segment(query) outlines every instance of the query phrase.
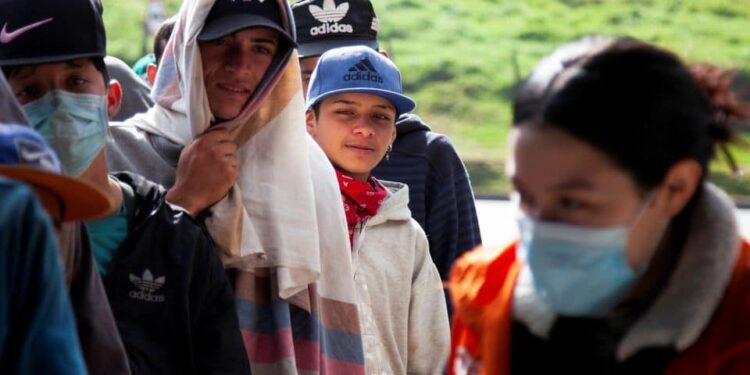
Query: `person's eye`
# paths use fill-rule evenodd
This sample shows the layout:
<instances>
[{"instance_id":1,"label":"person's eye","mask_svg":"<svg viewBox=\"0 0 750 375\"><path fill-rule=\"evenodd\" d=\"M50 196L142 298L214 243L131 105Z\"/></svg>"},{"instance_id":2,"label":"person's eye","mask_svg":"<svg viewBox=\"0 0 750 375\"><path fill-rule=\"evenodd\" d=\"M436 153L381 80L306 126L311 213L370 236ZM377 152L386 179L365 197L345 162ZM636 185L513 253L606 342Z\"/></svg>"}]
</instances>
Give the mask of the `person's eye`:
<instances>
[{"instance_id":1,"label":"person's eye","mask_svg":"<svg viewBox=\"0 0 750 375\"><path fill-rule=\"evenodd\" d=\"M79 77L75 76L69 78L69 84L73 87L81 86L87 83L88 82L86 79Z\"/></svg>"},{"instance_id":2,"label":"person's eye","mask_svg":"<svg viewBox=\"0 0 750 375\"><path fill-rule=\"evenodd\" d=\"M219 38L212 41L213 44L217 46L224 46L229 45L229 41L227 37L222 37L224 38Z\"/></svg>"},{"instance_id":3,"label":"person's eye","mask_svg":"<svg viewBox=\"0 0 750 375\"><path fill-rule=\"evenodd\" d=\"M340 110L336 110L335 113L344 116L354 116L355 114L353 111L345 109L338 109Z\"/></svg>"},{"instance_id":4,"label":"person's eye","mask_svg":"<svg viewBox=\"0 0 750 375\"><path fill-rule=\"evenodd\" d=\"M390 122L392 118L391 117L390 115L386 114L376 114L373 116L377 121L382 122Z\"/></svg>"},{"instance_id":5,"label":"person's eye","mask_svg":"<svg viewBox=\"0 0 750 375\"><path fill-rule=\"evenodd\" d=\"M585 202L579 199L569 197L565 197L560 200L560 207L564 210L568 212L574 212L588 209L590 206Z\"/></svg>"},{"instance_id":6,"label":"person's eye","mask_svg":"<svg viewBox=\"0 0 750 375\"><path fill-rule=\"evenodd\" d=\"M275 52L273 50L265 46L261 45L257 46L254 49L256 53L264 55L271 55Z\"/></svg>"},{"instance_id":7,"label":"person's eye","mask_svg":"<svg viewBox=\"0 0 750 375\"><path fill-rule=\"evenodd\" d=\"M27 86L23 86L20 90L16 91L15 96L18 101L22 104L25 104L34 100L38 99L40 96L40 91L38 87L31 85Z\"/></svg>"},{"instance_id":8,"label":"person's eye","mask_svg":"<svg viewBox=\"0 0 750 375\"><path fill-rule=\"evenodd\" d=\"M16 98L20 100L20 99L27 98L31 95L32 95L35 90L32 86L27 86L22 88L15 93Z\"/></svg>"}]
</instances>

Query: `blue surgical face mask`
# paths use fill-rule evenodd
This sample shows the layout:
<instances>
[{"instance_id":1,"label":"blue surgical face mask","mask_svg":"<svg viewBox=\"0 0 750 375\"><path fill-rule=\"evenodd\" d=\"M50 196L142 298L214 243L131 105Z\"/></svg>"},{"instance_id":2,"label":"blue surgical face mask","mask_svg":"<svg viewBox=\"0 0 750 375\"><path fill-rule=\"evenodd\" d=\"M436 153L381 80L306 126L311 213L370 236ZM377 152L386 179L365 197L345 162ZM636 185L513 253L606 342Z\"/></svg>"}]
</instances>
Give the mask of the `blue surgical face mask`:
<instances>
[{"instance_id":1,"label":"blue surgical face mask","mask_svg":"<svg viewBox=\"0 0 750 375\"><path fill-rule=\"evenodd\" d=\"M594 228L572 225L537 221L520 212L518 219L521 240L517 249L518 258L527 263L530 268L536 294L557 313L565 316L592 317L600 316L609 311L622 299L645 268L634 271L628 263L626 253L628 237L631 227L639 220L647 204L641 211L631 225L605 228Z\"/></svg>"},{"instance_id":2,"label":"blue surgical face mask","mask_svg":"<svg viewBox=\"0 0 750 375\"><path fill-rule=\"evenodd\" d=\"M39 132L55 151L58 155L65 173L73 176L77 176L87 169L107 140L108 134L108 118L106 97L101 95L77 94L59 90L53 90L37 100L24 105L24 109L34 129Z\"/></svg>"}]
</instances>

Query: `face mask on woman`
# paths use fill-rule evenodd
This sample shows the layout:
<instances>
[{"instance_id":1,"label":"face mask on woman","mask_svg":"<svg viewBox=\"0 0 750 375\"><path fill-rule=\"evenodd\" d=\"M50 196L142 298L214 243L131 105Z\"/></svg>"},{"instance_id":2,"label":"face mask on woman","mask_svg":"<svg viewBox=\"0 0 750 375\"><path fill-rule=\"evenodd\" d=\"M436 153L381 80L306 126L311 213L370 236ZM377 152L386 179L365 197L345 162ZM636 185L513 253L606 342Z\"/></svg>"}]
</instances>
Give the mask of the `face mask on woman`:
<instances>
[{"instance_id":1,"label":"face mask on woman","mask_svg":"<svg viewBox=\"0 0 750 375\"><path fill-rule=\"evenodd\" d=\"M52 147L58 155L65 173L73 176L77 176L87 169L107 140L108 130L107 102L105 96L86 94L77 94L59 90L52 90L41 98L25 105L24 109L34 129L38 131Z\"/></svg>"},{"instance_id":2,"label":"face mask on woman","mask_svg":"<svg viewBox=\"0 0 750 375\"><path fill-rule=\"evenodd\" d=\"M531 270L535 291L539 297L557 313L566 316L593 317L602 315L619 303L646 267L642 266L637 271L632 269L628 262L626 253L628 238L631 229L640 219L646 208L652 201L648 198L635 219L630 225L601 228L537 221L523 213L519 213L518 218L520 241L517 251L518 258L527 263Z\"/></svg>"}]
</instances>

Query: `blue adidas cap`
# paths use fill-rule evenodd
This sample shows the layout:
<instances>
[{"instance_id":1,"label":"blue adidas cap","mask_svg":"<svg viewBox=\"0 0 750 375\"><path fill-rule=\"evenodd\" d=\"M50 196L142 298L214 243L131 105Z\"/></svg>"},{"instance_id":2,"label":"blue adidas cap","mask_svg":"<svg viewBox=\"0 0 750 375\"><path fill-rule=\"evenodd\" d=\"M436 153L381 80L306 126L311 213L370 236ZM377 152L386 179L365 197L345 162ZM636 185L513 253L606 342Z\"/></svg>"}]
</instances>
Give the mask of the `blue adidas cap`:
<instances>
[{"instance_id":1,"label":"blue adidas cap","mask_svg":"<svg viewBox=\"0 0 750 375\"><path fill-rule=\"evenodd\" d=\"M331 96L346 93L361 93L370 94L382 97L392 102L396 109L398 115L409 112L416 107L416 103L410 97L403 95L400 72L396 66L387 58L367 46L352 46L333 49L326 52L322 55L315 70L312 75L307 95L307 110Z\"/></svg>"},{"instance_id":2,"label":"blue adidas cap","mask_svg":"<svg viewBox=\"0 0 750 375\"><path fill-rule=\"evenodd\" d=\"M23 166L39 170L60 174L62 173L61 163L53 151L38 133L29 127L12 124L0 124L0 165L6 166L10 165Z\"/></svg>"},{"instance_id":3,"label":"blue adidas cap","mask_svg":"<svg viewBox=\"0 0 750 375\"><path fill-rule=\"evenodd\" d=\"M8 177L48 191L57 196L63 204L63 221L73 221L88 220L101 217L114 208L114 202L97 188L82 180L63 175L60 161L50 147L37 132L30 128L21 125L0 123L0 176Z\"/></svg>"}]
</instances>

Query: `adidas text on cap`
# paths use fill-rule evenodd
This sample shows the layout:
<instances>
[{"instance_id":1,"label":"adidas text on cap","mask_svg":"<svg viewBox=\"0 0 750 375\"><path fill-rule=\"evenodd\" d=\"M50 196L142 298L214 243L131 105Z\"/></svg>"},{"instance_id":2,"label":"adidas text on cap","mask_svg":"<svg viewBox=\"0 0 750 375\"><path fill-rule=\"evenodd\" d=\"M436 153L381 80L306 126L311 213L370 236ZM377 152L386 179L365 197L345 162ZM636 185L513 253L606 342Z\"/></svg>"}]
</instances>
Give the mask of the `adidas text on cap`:
<instances>
[{"instance_id":1,"label":"adidas text on cap","mask_svg":"<svg viewBox=\"0 0 750 375\"><path fill-rule=\"evenodd\" d=\"M282 13L277 0L216 0L207 17L203 28L198 36L198 41L206 41L218 39L246 28L255 27L268 27L278 32L280 39L294 46L294 36L289 34L285 29L282 19Z\"/></svg>"},{"instance_id":2,"label":"adidas text on cap","mask_svg":"<svg viewBox=\"0 0 750 375\"><path fill-rule=\"evenodd\" d=\"M312 75L307 95L307 110L331 96L346 93L361 93L379 96L388 100L395 105L397 116L415 109L416 103L412 99L402 93L401 77L398 68L387 58L369 47L361 46L353 46L333 49L328 51L322 55Z\"/></svg>"},{"instance_id":3,"label":"adidas text on cap","mask_svg":"<svg viewBox=\"0 0 750 375\"><path fill-rule=\"evenodd\" d=\"M378 50L377 34L379 29L378 20L370 0L306 0L295 3L292 8L295 21L298 46L298 53L301 58L321 55L330 49L349 46L362 45Z\"/></svg>"},{"instance_id":4,"label":"adidas text on cap","mask_svg":"<svg viewBox=\"0 0 750 375\"><path fill-rule=\"evenodd\" d=\"M106 39L103 21L101 16L102 8L100 0L14 0L2 2L2 12L0 12L0 65L15 65L48 63L93 57L104 57L106 53Z\"/></svg>"},{"instance_id":5,"label":"adidas text on cap","mask_svg":"<svg viewBox=\"0 0 750 375\"><path fill-rule=\"evenodd\" d=\"M48 191L58 197L63 204L62 221L79 221L99 218L114 209L114 202L97 188L79 179L63 175L58 158L38 133L31 128L19 125L0 124L0 176L5 176Z\"/></svg>"}]
</instances>

